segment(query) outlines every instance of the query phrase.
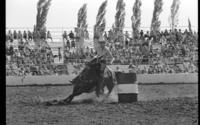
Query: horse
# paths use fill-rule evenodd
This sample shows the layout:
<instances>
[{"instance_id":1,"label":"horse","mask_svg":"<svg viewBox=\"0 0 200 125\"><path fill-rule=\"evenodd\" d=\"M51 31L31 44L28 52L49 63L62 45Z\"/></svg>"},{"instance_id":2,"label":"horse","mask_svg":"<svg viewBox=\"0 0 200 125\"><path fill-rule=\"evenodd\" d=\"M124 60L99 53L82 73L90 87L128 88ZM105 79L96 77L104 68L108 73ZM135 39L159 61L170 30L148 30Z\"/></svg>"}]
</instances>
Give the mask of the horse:
<instances>
[{"instance_id":1,"label":"horse","mask_svg":"<svg viewBox=\"0 0 200 125\"><path fill-rule=\"evenodd\" d=\"M104 74L103 79L101 79L101 60L103 56L99 56L101 57L96 57L91 60L91 61L86 63L85 66L85 68L80 72L78 76L76 76L73 80L69 81L72 83L73 87L73 92L66 98L60 101L61 104L67 104L71 102L75 96L77 96L83 93L90 93L94 91L96 91L97 98L98 96L104 92L104 88L107 87L108 91L107 96L111 93L116 83L114 73L108 68L104 69L106 70Z\"/></svg>"}]
</instances>

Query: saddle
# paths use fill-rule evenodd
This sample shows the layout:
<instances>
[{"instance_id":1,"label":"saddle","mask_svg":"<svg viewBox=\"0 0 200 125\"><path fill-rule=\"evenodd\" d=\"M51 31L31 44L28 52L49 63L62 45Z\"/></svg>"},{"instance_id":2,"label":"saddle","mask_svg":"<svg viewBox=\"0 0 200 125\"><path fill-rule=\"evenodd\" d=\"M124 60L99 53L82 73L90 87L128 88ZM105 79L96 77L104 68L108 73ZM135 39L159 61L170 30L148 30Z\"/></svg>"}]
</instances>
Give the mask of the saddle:
<instances>
[{"instance_id":1,"label":"saddle","mask_svg":"<svg viewBox=\"0 0 200 125\"><path fill-rule=\"evenodd\" d=\"M117 84L116 76L114 71L108 66L107 65L104 71L103 77L106 78L107 78L111 77L113 81L114 84Z\"/></svg>"}]
</instances>

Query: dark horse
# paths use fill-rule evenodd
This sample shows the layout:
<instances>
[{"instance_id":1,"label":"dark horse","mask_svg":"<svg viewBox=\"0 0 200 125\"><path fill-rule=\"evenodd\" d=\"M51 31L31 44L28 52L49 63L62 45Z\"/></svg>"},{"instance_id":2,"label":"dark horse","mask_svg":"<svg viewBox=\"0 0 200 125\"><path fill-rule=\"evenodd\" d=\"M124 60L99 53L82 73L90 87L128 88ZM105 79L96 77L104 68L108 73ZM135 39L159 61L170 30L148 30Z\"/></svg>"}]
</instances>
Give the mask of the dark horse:
<instances>
[{"instance_id":1,"label":"dark horse","mask_svg":"<svg viewBox=\"0 0 200 125\"><path fill-rule=\"evenodd\" d=\"M107 95L109 95L111 92L115 84L115 77L111 70L107 68L105 74L103 78L101 76L102 71L101 70L101 62L102 56L100 57L96 57L94 58L89 62L85 64L85 67L78 76L77 76L71 81L70 81L73 85L73 90L72 94L67 97L67 98L60 101L60 103L68 104L69 103L73 100L74 97L79 95L83 93L89 93L95 91L96 91L96 95L98 96L103 93L104 87L107 87L108 91Z\"/></svg>"}]
</instances>

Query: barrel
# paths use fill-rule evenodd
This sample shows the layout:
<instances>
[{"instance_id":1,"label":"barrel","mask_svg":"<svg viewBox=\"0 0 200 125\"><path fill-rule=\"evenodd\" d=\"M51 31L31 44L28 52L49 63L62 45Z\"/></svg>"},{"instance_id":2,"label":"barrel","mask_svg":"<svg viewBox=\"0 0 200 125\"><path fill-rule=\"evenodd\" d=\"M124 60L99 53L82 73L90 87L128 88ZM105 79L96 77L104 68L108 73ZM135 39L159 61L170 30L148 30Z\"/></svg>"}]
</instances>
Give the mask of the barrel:
<instances>
[{"instance_id":1,"label":"barrel","mask_svg":"<svg viewBox=\"0 0 200 125\"><path fill-rule=\"evenodd\" d=\"M138 86L136 73L130 73L116 72L117 85L118 101L120 103L130 103L138 101Z\"/></svg>"}]
</instances>

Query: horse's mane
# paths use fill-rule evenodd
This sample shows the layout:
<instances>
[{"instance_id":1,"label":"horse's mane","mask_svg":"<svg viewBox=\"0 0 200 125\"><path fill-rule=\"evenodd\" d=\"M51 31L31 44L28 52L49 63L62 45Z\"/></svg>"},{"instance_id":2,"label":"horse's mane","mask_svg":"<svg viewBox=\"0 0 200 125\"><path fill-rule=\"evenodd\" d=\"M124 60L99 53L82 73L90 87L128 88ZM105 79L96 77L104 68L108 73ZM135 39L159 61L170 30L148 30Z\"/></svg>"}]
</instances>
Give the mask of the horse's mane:
<instances>
[{"instance_id":1,"label":"horse's mane","mask_svg":"<svg viewBox=\"0 0 200 125\"><path fill-rule=\"evenodd\" d=\"M73 84L75 84L77 83L73 81L79 80L77 81L84 81L84 82L95 78L96 71L97 72L98 72L97 69L96 69L93 67L92 66L96 64L96 65L101 62L98 62L98 57L96 57L94 58L86 64L85 63L85 67L72 81ZM94 73L95 70L95 74Z\"/></svg>"}]
</instances>

